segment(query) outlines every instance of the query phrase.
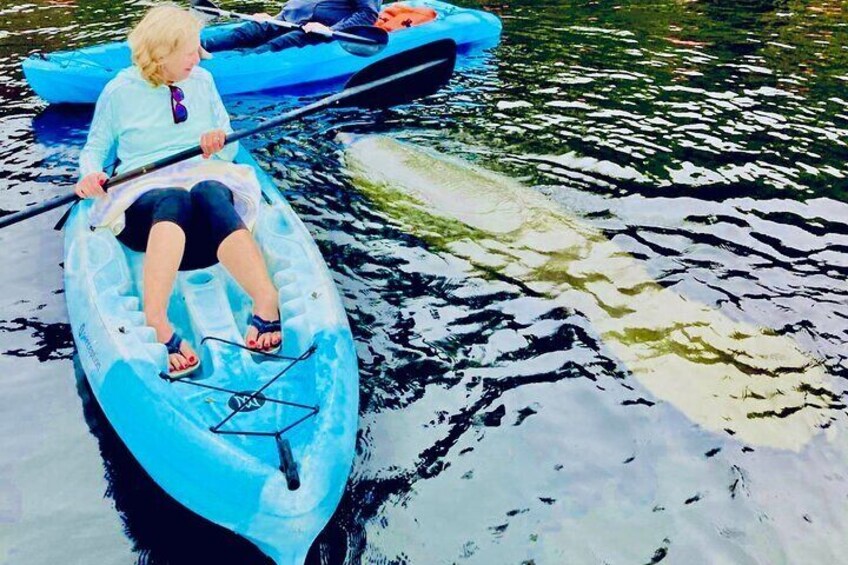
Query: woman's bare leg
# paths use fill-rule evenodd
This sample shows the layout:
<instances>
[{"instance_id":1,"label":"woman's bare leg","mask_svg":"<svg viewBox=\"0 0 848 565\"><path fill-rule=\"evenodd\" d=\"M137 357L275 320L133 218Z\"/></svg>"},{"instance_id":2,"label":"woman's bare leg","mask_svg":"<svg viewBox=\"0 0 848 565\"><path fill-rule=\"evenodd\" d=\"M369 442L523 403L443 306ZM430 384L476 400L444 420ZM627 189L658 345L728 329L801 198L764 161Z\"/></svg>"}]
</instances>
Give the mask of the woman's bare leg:
<instances>
[{"instance_id":1,"label":"woman's bare leg","mask_svg":"<svg viewBox=\"0 0 848 565\"><path fill-rule=\"evenodd\" d=\"M185 233L177 224L167 221L160 221L153 225L149 233L143 268L144 295L143 300L146 323L155 329L158 341L163 344L170 339L174 331L167 317L167 306L185 247ZM181 346L181 354L169 354L169 371L181 370L197 364L197 355L184 340Z\"/></svg>"},{"instance_id":2,"label":"woman's bare leg","mask_svg":"<svg viewBox=\"0 0 848 565\"><path fill-rule=\"evenodd\" d=\"M279 318L277 292L271 280L263 257L254 239L246 229L239 229L227 236L218 247L217 256L220 261L252 299L254 304L254 313L265 320L274 321ZM280 343L281 339L281 332L269 332L257 337L258 331L253 327L249 327L246 339L247 347L255 349L267 349Z\"/></svg>"}]
</instances>

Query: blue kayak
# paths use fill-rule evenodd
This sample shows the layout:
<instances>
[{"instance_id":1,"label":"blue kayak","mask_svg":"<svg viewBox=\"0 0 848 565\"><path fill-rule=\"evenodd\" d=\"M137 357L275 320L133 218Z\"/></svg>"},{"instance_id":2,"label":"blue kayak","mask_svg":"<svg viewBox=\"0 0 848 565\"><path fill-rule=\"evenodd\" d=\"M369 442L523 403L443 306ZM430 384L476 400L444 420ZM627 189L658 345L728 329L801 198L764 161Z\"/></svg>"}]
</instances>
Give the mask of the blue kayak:
<instances>
[{"instance_id":1,"label":"blue kayak","mask_svg":"<svg viewBox=\"0 0 848 565\"><path fill-rule=\"evenodd\" d=\"M171 496L192 511L247 538L279 564L302 564L313 541L333 514L342 495L352 464L358 420L358 372L352 335L336 287L311 236L270 179L242 147L236 162L253 166L262 185L264 198L254 232L268 264L279 298L284 344L277 357L258 358L236 344L241 345L251 307L249 298L220 265L179 273L168 312L176 330L193 345L201 358L201 369L181 381L167 376L167 352L144 322L141 301L143 255L127 249L106 229L89 229L90 200L76 206L67 224L65 246L65 289L70 321L79 357L93 393L114 429L148 474Z\"/></svg>"},{"instance_id":2,"label":"blue kayak","mask_svg":"<svg viewBox=\"0 0 848 565\"><path fill-rule=\"evenodd\" d=\"M502 25L495 15L477 10L462 8L437 0L413 0L404 4L433 8L437 13L437 18L431 22L389 33L388 46L377 55L366 57L351 55L336 42L264 53L219 52L211 59L202 61L201 65L212 73L219 91L223 95L273 90L296 94L305 94L329 89L368 65L405 50L441 39L452 39L457 45L458 52L463 55L498 43ZM125 42L116 42L77 50L29 56L22 64L24 74L31 88L44 100L51 103L94 103L105 85L122 69L131 64L129 48ZM217 26L205 29L203 34L216 34L230 26Z\"/></svg>"}]
</instances>

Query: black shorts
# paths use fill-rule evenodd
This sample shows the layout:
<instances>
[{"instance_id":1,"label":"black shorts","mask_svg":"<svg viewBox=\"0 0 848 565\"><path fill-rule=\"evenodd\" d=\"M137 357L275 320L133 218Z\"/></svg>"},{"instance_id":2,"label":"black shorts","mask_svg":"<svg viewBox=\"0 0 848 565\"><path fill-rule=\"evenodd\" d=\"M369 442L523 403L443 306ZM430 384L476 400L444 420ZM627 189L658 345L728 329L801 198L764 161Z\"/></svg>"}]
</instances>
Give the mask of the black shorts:
<instances>
[{"instance_id":1,"label":"black shorts","mask_svg":"<svg viewBox=\"0 0 848 565\"><path fill-rule=\"evenodd\" d=\"M218 262L217 251L222 241L234 232L246 228L234 208L232 192L222 183L215 181L204 181L196 185L189 191L177 188L154 189L145 193L125 211L126 221L125 227L117 236L122 243L134 251L144 252L147 246L150 230L156 222L167 221L177 224L186 234L185 248L179 270L190 270L208 267Z\"/></svg>"}]
</instances>

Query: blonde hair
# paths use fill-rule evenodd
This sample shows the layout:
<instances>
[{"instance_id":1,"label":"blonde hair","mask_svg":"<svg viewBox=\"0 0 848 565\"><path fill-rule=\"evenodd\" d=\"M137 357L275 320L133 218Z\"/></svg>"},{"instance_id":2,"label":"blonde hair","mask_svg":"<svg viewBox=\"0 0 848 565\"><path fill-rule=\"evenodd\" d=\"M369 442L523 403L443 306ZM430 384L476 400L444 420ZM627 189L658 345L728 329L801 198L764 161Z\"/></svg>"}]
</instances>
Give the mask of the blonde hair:
<instances>
[{"instance_id":1,"label":"blonde hair","mask_svg":"<svg viewBox=\"0 0 848 565\"><path fill-rule=\"evenodd\" d=\"M132 61L139 69L143 77L154 86L160 86L165 83L162 73L162 61L182 46L198 37L204 23L188 11L175 5L161 5L151 9L129 34L128 40L132 53ZM201 48L201 54L205 53Z\"/></svg>"}]
</instances>

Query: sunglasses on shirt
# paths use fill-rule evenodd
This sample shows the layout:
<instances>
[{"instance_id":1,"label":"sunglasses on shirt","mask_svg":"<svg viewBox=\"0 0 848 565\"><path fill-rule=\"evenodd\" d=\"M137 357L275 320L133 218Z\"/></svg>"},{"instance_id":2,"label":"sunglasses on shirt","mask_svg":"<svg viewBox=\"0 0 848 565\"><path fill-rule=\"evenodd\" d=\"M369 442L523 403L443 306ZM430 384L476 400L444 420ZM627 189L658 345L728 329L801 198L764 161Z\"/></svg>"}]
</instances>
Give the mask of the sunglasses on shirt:
<instances>
[{"instance_id":1,"label":"sunglasses on shirt","mask_svg":"<svg viewBox=\"0 0 848 565\"><path fill-rule=\"evenodd\" d=\"M171 103L172 115L175 125L186 121L188 117L188 112L186 107L181 103L184 101L185 97L184 93L181 88L172 85L168 85L171 95Z\"/></svg>"}]
</instances>

